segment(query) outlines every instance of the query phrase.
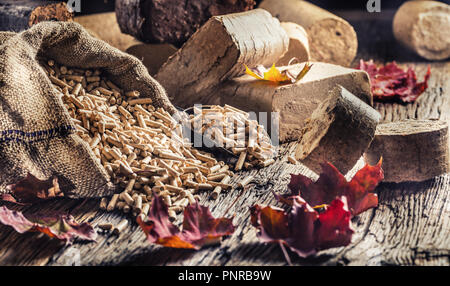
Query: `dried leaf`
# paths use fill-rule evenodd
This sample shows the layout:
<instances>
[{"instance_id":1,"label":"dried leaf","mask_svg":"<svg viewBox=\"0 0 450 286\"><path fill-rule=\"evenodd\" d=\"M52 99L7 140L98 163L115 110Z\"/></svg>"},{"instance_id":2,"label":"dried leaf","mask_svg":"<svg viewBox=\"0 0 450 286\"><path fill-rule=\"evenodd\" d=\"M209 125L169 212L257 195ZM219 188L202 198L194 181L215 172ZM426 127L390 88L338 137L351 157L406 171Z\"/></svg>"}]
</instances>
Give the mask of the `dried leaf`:
<instances>
[{"instance_id":1,"label":"dried leaf","mask_svg":"<svg viewBox=\"0 0 450 286\"><path fill-rule=\"evenodd\" d=\"M71 244L76 237L82 240L95 241L97 234L91 225L87 223L78 224L71 215L42 216L36 215L28 219L19 211L10 210L3 205L0 209L0 222L5 225L12 226L18 233L33 232L40 232L44 233L50 237L59 239L66 242L66 244Z\"/></svg>"},{"instance_id":2,"label":"dried leaf","mask_svg":"<svg viewBox=\"0 0 450 286\"><path fill-rule=\"evenodd\" d=\"M306 257L315 254L317 251L333 247L345 246L350 243L353 232L350 219L351 215L347 207L346 197L334 199L324 212L319 213L306 203L300 203L294 200L291 211L288 213L282 209L270 206L262 207L258 205L251 207L251 219L252 225L258 229L258 236L262 242L281 243L287 246L301 257Z\"/></svg>"},{"instance_id":3,"label":"dried leaf","mask_svg":"<svg viewBox=\"0 0 450 286\"><path fill-rule=\"evenodd\" d=\"M378 67L371 60L367 62L361 60L358 69L366 71L369 75L371 83L374 99L381 101L394 100L399 100L403 102L413 102L425 91L428 86L427 83L431 73L429 66L423 82L417 84L417 78L415 73L410 66L406 71L405 71L397 66L395 61L384 66Z\"/></svg>"},{"instance_id":4,"label":"dried leaf","mask_svg":"<svg viewBox=\"0 0 450 286\"><path fill-rule=\"evenodd\" d=\"M346 196L351 213L356 215L368 209L378 205L378 197L373 192L377 185L384 177L381 166L382 162L381 158L379 162L376 166L365 165L362 169L357 172L350 182L330 163L322 164L322 171L318 179L315 183L309 178L300 174L298 175L291 174L291 180L288 186L291 191L291 196L300 196L310 205L314 206L331 203L337 197Z\"/></svg>"},{"instance_id":5,"label":"dried leaf","mask_svg":"<svg viewBox=\"0 0 450 286\"><path fill-rule=\"evenodd\" d=\"M307 62L299 73L295 75L289 67L285 70L281 71L273 64L271 68L267 70L263 65L259 65L255 68L251 69L245 66L247 74L261 80L270 81L276 83L284 83L288 82L290 83L294 83L300 80L307 74L311 67L311 65Z\"/></svg>"},{"instance_id":6,"label":"dried leaf","mask_svg":"<svg viewBox=\"0 0 450 286\"><path fill-rule=\"evenodd\" d=\"M149 241L166 247L192 249L199 249L203 246L218 243L223 236L230 235L234 232L234 227L231 219L221 218L214 218L208 208L197 203L189 205L184 212L183 227L181 231L169 221L168 208L160 197L155 194L147 221L142 221L140 217L136 218L138 223L146 234Z\"/></svg>"},{"instance_id":7,"label":"dried leaf","mask_svg":"<svg viewBox=\"0 0 450 286\"><path fill-rule=\"evenodd\" d=\"M40 180L33 175L28 173L26 177L15 184L8 185L7 188L10 192L9 194L4 194L0 196L1 201L2 200L24 205L35 203L43 200L58 197L63 197L64 195L62 191L60 190L57 178L50 178L47 180Z\"/></svg>"}]
</instances>

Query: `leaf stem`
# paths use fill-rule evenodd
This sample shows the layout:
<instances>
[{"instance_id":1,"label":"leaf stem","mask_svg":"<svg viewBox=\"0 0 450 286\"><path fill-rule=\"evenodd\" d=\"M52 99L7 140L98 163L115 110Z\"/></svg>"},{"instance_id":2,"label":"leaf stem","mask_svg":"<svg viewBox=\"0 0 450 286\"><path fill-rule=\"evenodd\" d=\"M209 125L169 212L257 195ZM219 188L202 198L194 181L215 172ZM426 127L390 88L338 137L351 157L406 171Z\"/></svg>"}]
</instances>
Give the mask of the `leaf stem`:
<instances>
[{"instance_id":1,"label":"leaf stem","mask_svg":"<svg viewBox=\"0 0 450 286\"><path fill-rule=\"evenodd\" d=\"M287 263L288 263L289 266L292 266L292 263L286 249L285 248L282 242L281 241L279 242L280 248L281 248Z\"/></svg>"}]
</instances>

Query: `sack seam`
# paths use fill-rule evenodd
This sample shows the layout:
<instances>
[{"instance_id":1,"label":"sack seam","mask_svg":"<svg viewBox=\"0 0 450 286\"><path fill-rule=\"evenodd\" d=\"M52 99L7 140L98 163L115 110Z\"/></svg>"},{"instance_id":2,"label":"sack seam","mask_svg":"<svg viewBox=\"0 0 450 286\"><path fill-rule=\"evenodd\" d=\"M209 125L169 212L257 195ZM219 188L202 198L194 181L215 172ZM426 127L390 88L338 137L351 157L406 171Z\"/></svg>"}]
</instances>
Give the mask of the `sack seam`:
<instances>
[{"instance_id":1,"label":"sack seam","mask_svg":"<svg viewBox=\"0 0 450 286\"><path fill-rule=\"evenodd\" d=\"M15 129L4 130L0 131L0 143L9 142L14 141L20 143L31 143L48 139L57 138L63 138L69 135L74 133L76 129L72 126L68 125L63 125L61 126L44 130L39 130L31 132L25 132L21 130Z\"/></svg>"}]
</instances>

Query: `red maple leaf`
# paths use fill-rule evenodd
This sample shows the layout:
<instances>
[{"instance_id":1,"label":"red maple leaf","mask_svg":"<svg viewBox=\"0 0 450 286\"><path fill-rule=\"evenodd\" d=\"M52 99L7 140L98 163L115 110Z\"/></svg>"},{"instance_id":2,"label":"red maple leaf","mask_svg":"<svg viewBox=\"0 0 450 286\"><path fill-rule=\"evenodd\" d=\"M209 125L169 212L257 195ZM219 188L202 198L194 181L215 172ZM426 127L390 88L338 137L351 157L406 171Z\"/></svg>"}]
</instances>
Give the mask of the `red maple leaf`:
<instances>
[{"instance_id":1,"label":"red maple leaf","mask_svg":"<svg viewBox=\"0 0 450 286\"><path fill-rule=\"evenodd\" d=\"M378 206L378 196L373 192L378 184L384 177L382 167L381 169L382 159L374 167L367 164L360 170L355 175L350 182L330 163L326 163L322 164L322 171L316 183L309 178L300 174L298 175L291 174L291 180L288 186L291 191L290 198L285 198L281 201L285 201L296 197L296 201L304 199L309 205L314 206L329 204L337 197L345 196L348 201L348 205L351 212L354 216L359 214L370 208Z\"/></svg>"},{"instance_id":2,"label":"red maple leaf","mask_svg":"<svg viewBox=\"0 0 450 286\"><path fill-rule=\"evenodd\" d=\"M405 71L397 66L395 61L384 66L378 67L371 60L367 62L360 60L360 65L356 68L366 71L369 75L374 99L381 101L397 99L403 102L413 102L425 91L428 86L427 83L431 74L430 68L429 66L423 82L419 83L418 84L416 75L413 69L410 67Z\"/></svg>"},{"instance_id":3,"label":"red maple leaf","mask_svg":"<svg viewBox=\"0 0 450 286\"><path fill-rule=\"evenodd\" d=\"M349 226L350 224L351 214L348 209L344 196L341 200L337 199L333 200L331 204L327 207L325 211L319 215L320 227L315 234L315 238L317 241L318 249L326 249L334 247L344 246L350 244L353 231Z\"/></svg>"},{"instance_id":4,"label":"red maple leaf","mask_svg":"<svg viewBox=\"0 0 450 286\"><path fill-rule=\"evenodd\" d=\"M8 209L3 205L0 209L0 223L13 227L18 233L33 232L40 232L44 233L50 237L65 241L67 244L71 244L75 238L90 241L95 241L97 234L91 225L85 222L81 224L77 223L72 216L68 215L43 216L35 215L27 219L21 212Z\"/></svg>"},{"instance_id":5,"label":"red maple leaf","mask_svg":"<svg viewBox=\"0 0 450 286\"><path fill-rule=\"evenodd\" d=\"M317 251L333 247L346 246L351 242L351 238L354 231L351 226L351 214L347 207L346 197L341 197L332 201L325 211L320 214L307 203L300 203L294 199L291 211L289 213L279 208L269 206L263 207L256 205L251 207L251 219L252 225L258 229L258 236L261 241L273 243L280 243L287 246L301 257L306 257L315 254Z\"/></svg>"},{"instance_id":6,"label":"red maple leaf","mask_svg":"<svg viewBox=\"0 0 450 286\"><path fill-rule=\"evenodd\" d=\"M152 204L147 220L143 221L140 217L136 218L138 223L147 236L147 239L152 243L159 244L166 247L192 249L199 249L203 246L219 242L222 237L233 233L235 228L232 223L232 219L222 218L214 218L208 208L197 203L189 205L184 212L183 226L181 231L169 221L168 208L159 196L155 195Z\"/></svg>"},{"instance_id":7,"label":"red maple leaf","mask_svg":"<svg viewBox=\"0 0 450 286\"><path fill-rule=\"evenodd\" d=\"M38 202L47 199L64 196L63 192L60 190L57 178L50 178L47 180L41 180L37 178L32 174L28 173L26 177L20 180L17 183L6 186L10 193L0 195L0 199L6 201L24 205Z\"/></svg>"}]
</instances>

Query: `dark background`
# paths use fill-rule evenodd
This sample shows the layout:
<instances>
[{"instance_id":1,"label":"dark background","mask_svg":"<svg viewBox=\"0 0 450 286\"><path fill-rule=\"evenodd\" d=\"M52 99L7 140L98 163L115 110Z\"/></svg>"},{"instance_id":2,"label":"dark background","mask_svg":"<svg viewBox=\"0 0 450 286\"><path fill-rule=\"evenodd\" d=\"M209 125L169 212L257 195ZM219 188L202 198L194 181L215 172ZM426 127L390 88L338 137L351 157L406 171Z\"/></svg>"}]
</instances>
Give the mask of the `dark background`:
<instances>
[{"instance_id":1,"label":"dark background","mask_svg":"<svg viewBox=\"0 0 450 286\"><path fill-rule=\"evenodd\" d=\"M366 10L366 5L369 0L352 0L348 1L342 0L310 0L310 2L328 10L343 10L347 9L358 10ZM114 0L81 0L81 14L88 14L113 11L114 9ZM381 10L386 9L395 9L399 7L402 3L407 2L404 0L380 0L381 6ZM450 0L443 0L444 3L450 4ZM256 0L257 3L261 2L261 0ZM188 0L191 1L196 1L194 0Z\"/></svg>"}]
</instances>

